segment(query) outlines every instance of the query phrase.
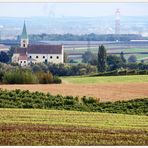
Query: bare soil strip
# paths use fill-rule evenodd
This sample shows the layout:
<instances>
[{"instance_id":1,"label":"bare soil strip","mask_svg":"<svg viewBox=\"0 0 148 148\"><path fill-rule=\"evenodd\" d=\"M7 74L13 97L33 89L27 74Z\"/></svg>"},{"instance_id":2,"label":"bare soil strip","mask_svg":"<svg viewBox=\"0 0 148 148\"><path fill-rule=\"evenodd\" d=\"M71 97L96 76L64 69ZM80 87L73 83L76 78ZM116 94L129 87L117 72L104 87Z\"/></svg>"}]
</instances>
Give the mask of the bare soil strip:
<instances>
[{"instance_id":1,"label":"bare soil strip","mask_svg":"<svg viewBox=\"0 0 148 148\"><path fill-rule=\"evenodd\" d=\"M89 96L102 99L100 100L103 101L110 101L125 100L148 97L148 82L144 82L146 83L122 83L100 84L51 84L47 85L43 84L29 85L1 85L0 88L5 89L12 90L17 89L34 91L38 91L46 93L49 92L53 95L57 95L58 94L66 96L68 95L75 96L81 96L79 97L85 96Z\"/></svg>"}]
</instances>

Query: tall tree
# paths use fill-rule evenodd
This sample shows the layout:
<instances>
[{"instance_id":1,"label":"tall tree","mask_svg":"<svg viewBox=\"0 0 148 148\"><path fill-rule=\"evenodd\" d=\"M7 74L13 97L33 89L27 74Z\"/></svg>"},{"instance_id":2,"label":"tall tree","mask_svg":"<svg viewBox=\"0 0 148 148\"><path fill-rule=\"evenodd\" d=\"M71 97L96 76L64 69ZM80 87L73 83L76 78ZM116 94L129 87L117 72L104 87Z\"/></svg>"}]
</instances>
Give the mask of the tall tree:
<instances>
[{"instance_id":1,"label":"tall tree","mask_svg":"<svg viewBox=\"0 0 148 148\"><path fill-rule=\"evenodd\" d=\"M107 59L108 68L110 71L118 69L122 67L123 67L123 62L121 58L121 57L113 55L109 55L108 54Z\"/></svg>"},{"instance_id":2,"label":"tall tree","mask_svg":"<svg viewBox=\"0 0 148 148\"><path fill-rule=\"evenodd\" d=\"M107 66L107 62L106 58L107 60L107 55L105 47L102 45L100 47L99 45L98 56L98 62L97 67L99 72L103 72L106 71Z\"/></svg>"},{"instance_id":3,"label":"tall tree","mask_svg":"<svg viewBox=\"0 0 148 148\"><path fill-rule=\"evenodd\" d=\"M120 57L123 63L126 63L126 58L125 60L124 53L122 51L120 54Z\"/></svg>"},{"instance_id":4,"label":"tall tree","mask_svg":"<svg viewBox=\"0 0 148 148\"><path fill-rule=\"evenodd\" d=\"M0 62L4 63L8 63L9 61L9 56L7 55L8 54L2 51L0 53Z\"/></svg>"},{"instance_id":5,"label":"tall tree","mask_svg":"<svg viewBox=\"0 0 148 148\"><path fill-rule=\"evenodd\" d=\"M82 62L87 63L93 65L97 65L97 56L93 53L89 51L86 51L82 56Z\"/></svg>"},{"instance_id":6,"label":"tall tree","mask_svg":"<svg viewBox=\"0 0 148 148\"><path fill-rule=\"evenodd\" d=\"M64 62L65 64L68 60L68 56L66 52L64 52Z\"/></svg>"}]
</instances>

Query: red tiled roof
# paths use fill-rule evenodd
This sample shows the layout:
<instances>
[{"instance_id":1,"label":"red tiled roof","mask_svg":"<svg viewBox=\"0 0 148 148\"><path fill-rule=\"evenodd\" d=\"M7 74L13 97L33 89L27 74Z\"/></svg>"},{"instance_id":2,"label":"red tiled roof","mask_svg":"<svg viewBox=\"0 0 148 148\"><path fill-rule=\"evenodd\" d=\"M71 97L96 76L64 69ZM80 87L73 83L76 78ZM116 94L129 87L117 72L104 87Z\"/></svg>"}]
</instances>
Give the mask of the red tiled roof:
<instances>
[{"instance_id":1,"label":"red tiled roof","mask_svg":"<svg viewBox=\"0 0 148 148\"><path fill-rule=\"evenodd\" d=\"M27 48L17 48L15 51L15 53L24 54L26 54Z\"/></svg>"},{"instance_id":2,"label":"red tiled roof","mask_svg":"<svg viewBox=\"0 0 148 148\"><path fill-rule=\"evenodd\" d=\"M27 55L20 55L19 58L19 60L27 60L27 58L28 60Z\"/></svg>"},{"instance_id":3,"label":"red tiled roof","mask_svg":"<svg viewBox=\"0 0 148 148\"><path fill-rule=\"evenodd\" d=\"M22 54L27 52L31 54L61 54L62 52L62 45L29 45L28 48L17 48L15 53L17 53L21 54L22 52Z\"/></svg>"}]
</instances>

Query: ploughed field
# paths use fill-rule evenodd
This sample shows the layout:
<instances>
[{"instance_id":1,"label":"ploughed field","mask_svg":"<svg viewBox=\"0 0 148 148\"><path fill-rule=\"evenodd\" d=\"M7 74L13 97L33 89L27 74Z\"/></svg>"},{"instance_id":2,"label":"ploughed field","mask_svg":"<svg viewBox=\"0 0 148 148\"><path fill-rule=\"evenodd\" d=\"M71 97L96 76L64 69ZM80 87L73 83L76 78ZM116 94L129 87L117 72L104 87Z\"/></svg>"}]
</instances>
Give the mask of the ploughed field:
<instances>
[{"instance_id":1,"label":"ploughed field","mask_svg":"<svg viewBox=\"0 0 148 148\"><path fill-rule=\"evenodd\" d=\"M32 109L5 109L1 108L0 111L1 112L0 117L0 145L43 145L103 145L148 145L148 116L128 115L117 114L103 113L83 112L73 111L67 111Z\"/></svg>"},{"instance_id":2,"label":"ploughed field","mask_svg":"<svg viewBox=\"0 0 148 148\"><path fill-rule=\"evenodd\" d=\"M135 76L110 76L102 77L104 76L98 77L79 77L81 76L75 77L62 77L63 84L51 84L47 85L43 84L27 85L0 85L0 88L5 89L12 90L17 89L34 91L38 91L45 92L45 93L49 92L53 95L57 95L58 94L66 96L70 95L71 96L81 96L79 97L85 96L89 96L102 99L100 100L103 101L110 101L125 100L148 97L148 75L139 75Z\"/></svg>"}]
</instances>

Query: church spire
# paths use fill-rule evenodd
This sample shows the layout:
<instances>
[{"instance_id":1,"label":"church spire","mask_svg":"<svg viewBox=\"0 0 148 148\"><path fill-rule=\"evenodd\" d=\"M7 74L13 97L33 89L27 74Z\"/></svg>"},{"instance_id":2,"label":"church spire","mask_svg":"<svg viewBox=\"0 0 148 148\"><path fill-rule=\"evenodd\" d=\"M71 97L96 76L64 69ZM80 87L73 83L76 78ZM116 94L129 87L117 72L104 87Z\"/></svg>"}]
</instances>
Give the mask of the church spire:
<instances>
[{"instance_id":1,"label":"church spire","mask_svg":"<svg viewBox=\"0 0 148 148\"><path fill-rule=\"evenodd\" d=\"M23 32L22 30L21 39L21 47L23 48L27 48L29 43L28 36L27 34L25 21L24 20Z\"/></svg>"},{"instance_id":2,"label":"church spire","mask_svg":"<svg viewBox=\"0 0 148 148\"><path fill-rule=\"evenodd\" d=\"M22 32L21 39L28 39L28 35L27 34L25 20L24 22L23 31Z\"/></svg>"}]
</instances>

